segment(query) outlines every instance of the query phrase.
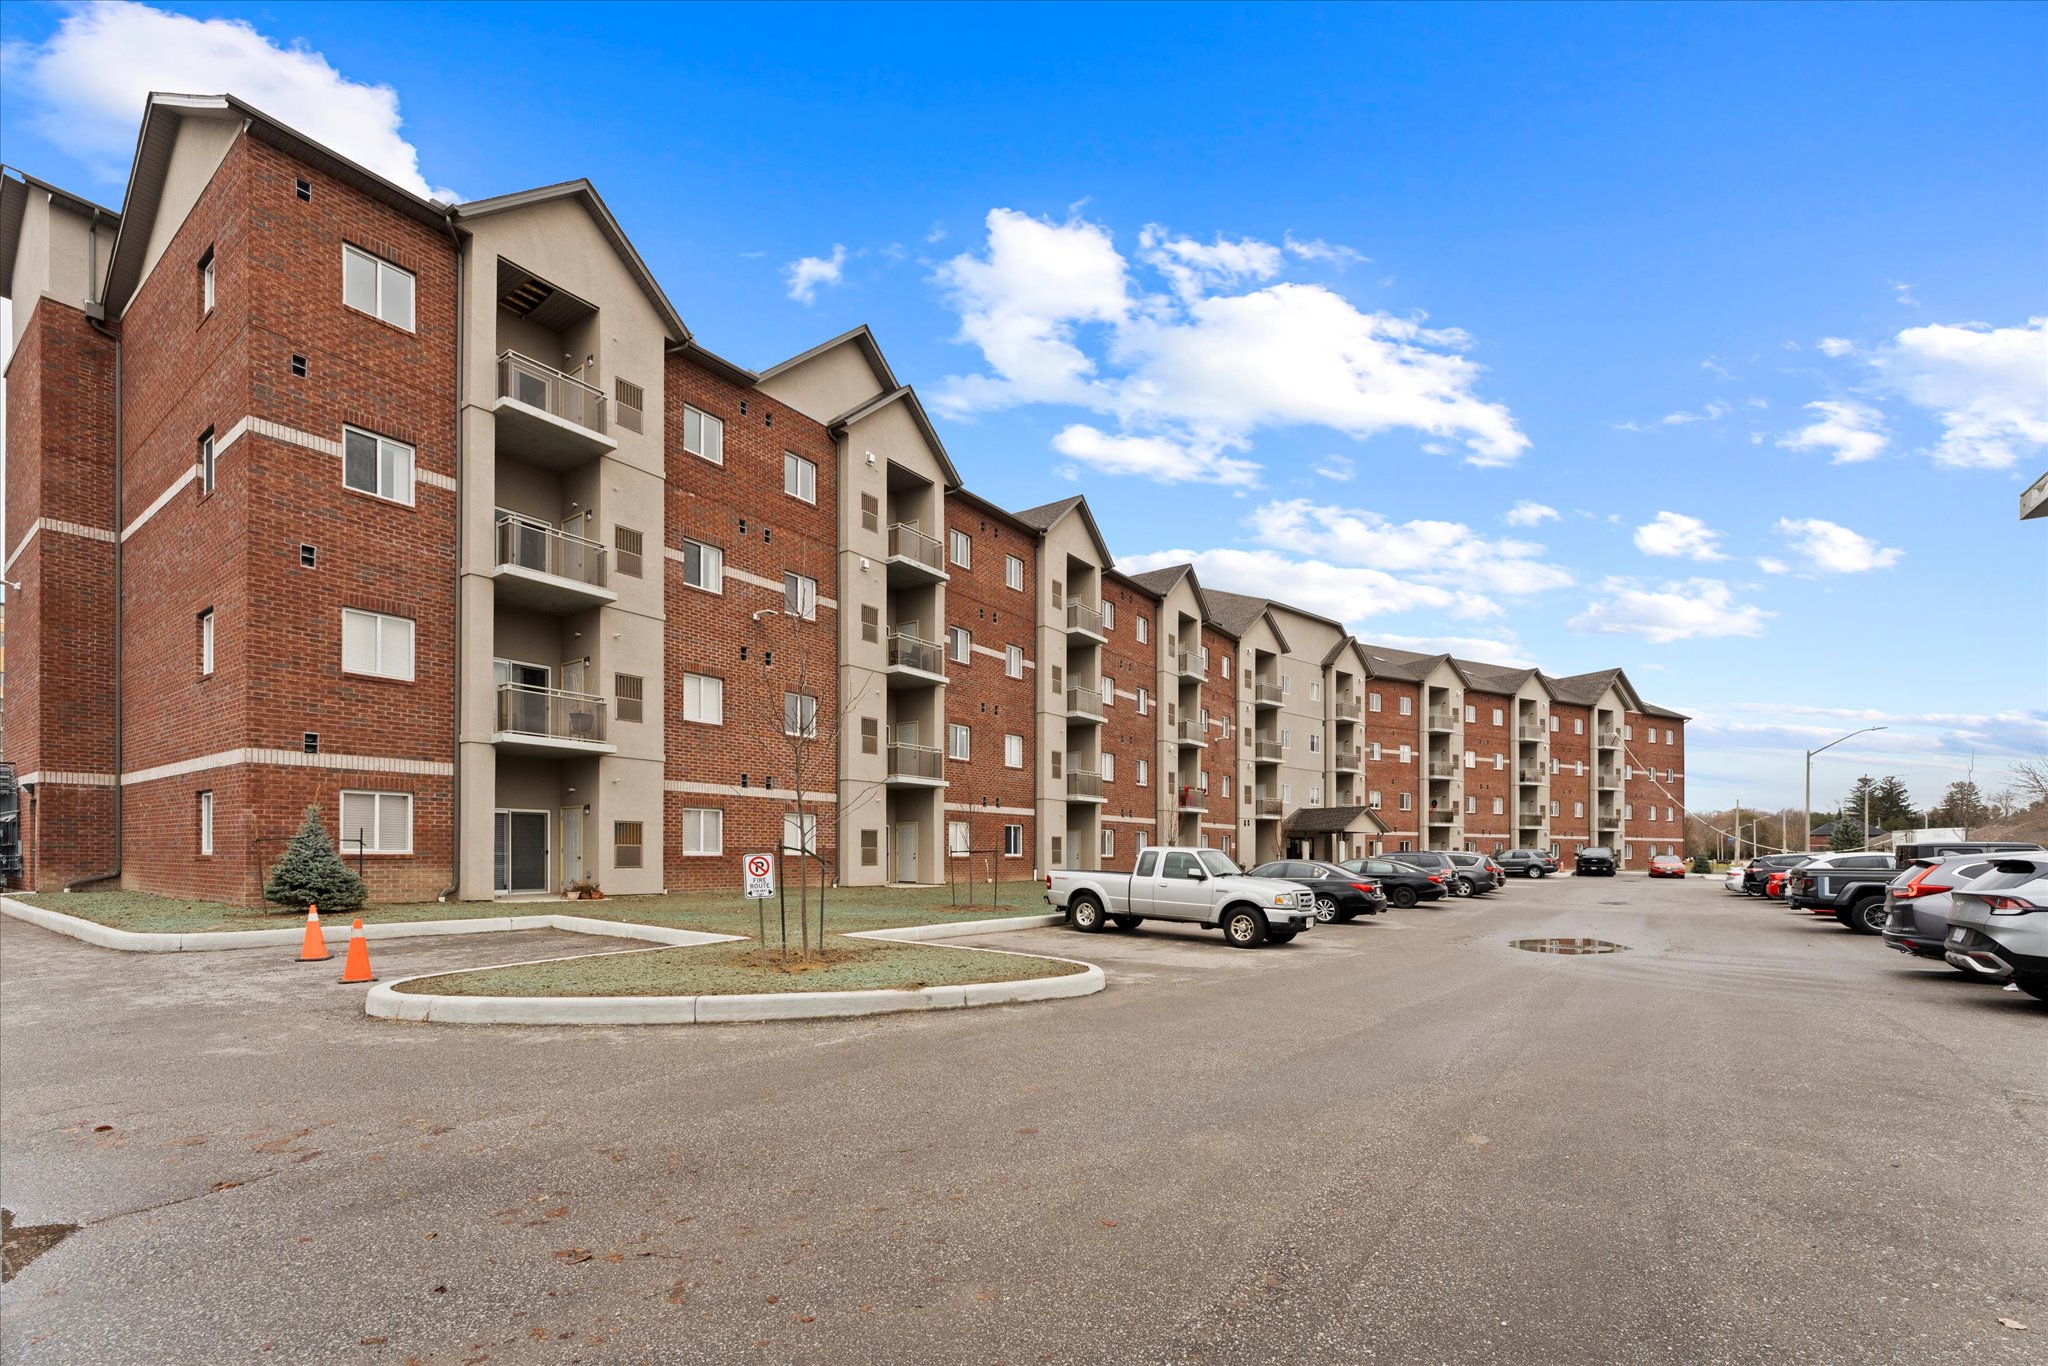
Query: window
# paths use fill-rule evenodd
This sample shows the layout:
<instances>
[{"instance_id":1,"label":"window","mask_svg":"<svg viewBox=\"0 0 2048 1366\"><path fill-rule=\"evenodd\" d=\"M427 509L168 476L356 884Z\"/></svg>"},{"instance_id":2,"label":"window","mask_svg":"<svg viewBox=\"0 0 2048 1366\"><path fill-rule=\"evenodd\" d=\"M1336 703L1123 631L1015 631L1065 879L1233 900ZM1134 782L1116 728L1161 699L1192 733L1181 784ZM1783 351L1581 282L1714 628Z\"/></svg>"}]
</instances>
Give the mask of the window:
<instances>
[{"instance_id":1,"label":"window","mask_svg":"<svg viewBox=\"0 0 2048 1366\"><path fill-rule=\"evenodd\" d=\"M1283 696L1291 695L1291 676L1282 673L1279 680L1280 684L1280 689Z\"/></svg>"},{"instance_id":2,"label":"window","mask_svg":"<svg viewBox=\"0 0 2048 1366\"><path fill-rule=\"evenodd\" d=\"M1321 805L1321 790L1319 784L1311 784L1309 787L1309 795L1308 800L1310 806Z\"/></svg>"},{"instance_id":3,"label":"window","mask_svg":"<svg viewBox=\"0 0 2048 1366\"><path fill-rule=\"evenodd\" d=\"M1399 706L1398 711L1400 716L1409 716L1413 714L1413 698L1404 696L1399 699Z\"/></svg>"},{"instance_id":4,"label":"window","mask_svg":"<svg viewBox=\"0 0 2048 1366\"><path fill-rule=\"evenodd\" d=\"M1582 735L1584 732L1584 723L1583 718L1574 718L1574 735Z\"/></svg>"},{"instance_id":5,"label":"window","mask_svg":"<svg viewBox=\"0 0 2048 1366\"><path fill-rule=\"evenodd\" d=\"M1011 678L1022 678L1024 669L1024 656L1021 647L1014 645L1005 646L1005 674Z\"/></svg>"},{"instance_id":6,"label":"window","mask_svg":"<svg viewBox=\"0 0 2048 1366\"><path fill-rule=\"evenodd\" d=\"M1549 815L1554 818L1560 816L1561 812L1561 805L1559 801L1554 800L1549 803Z\"/></svg>"},{"instance_id":7,"label":"window","mask_svg":"<svg viewBox=\"0 0 2048 1366\"><path fill-rule=\"evenodd\" d=\"M1367 695L1367 710L1374 713L1379 713L1382 709L1381 695L1375 691Z\"/></svg>"},{"instance_id":8,"label":"window","mask_svg":"<svg viewBox=\"0 0 2048 1366\"><path fill-rule=\"evenodd\" d=\"M1494 797L1492 800L1492 814L1497 815L1504 815L1504 799L1500 797Z\"/></svg>"},{"instance_id":9,"label":"window","mask_svg":"<svg viewBox=\"0 0 2048 1366\"><path fill-rule=\"evenodd\" d=\"M305 202L310 202L312 197L312 187L310 181L305 178L301 177L295 179L295 193L297 198Z\"/></svg>"},{"instance_id":10,"label":"window","mask_svg":"<svg viewBox=\"0 0 2048 1366\"><path fill-rule=\"evenodd\" d=\"M1006 824L1003 828L1003 853L1006 858L1022 857L1023 847L1023 827L1019 824Z\"/></svg>"},{"instance_id":11,"label":"window","mask_svg":"<svg viewBox=\"0 0 2048 1366\"><path fill-rule=\"evenodd\" d=\"M353 609L342 609L342 667L344 672L411 681L414 676L414 622L408 619Z\"/></svg>"},{"instance_id":12,"label":"window","mask_svg":"<svg viewBox=\"0 0 2048 1366\"><path fill-rule=\"evenodd\" d=\"M1506 758L1504 754L1497 753L1494 757L1494 767L1496 772L1502 772L1505 770Z\"/></svg>"},{"instance_id":13,"label":"window","mask_svg":"<svg viewBox=\"0 0 2048 1366\"><path fill-rule=\"evenodd\" d=\"M414 451L411 446L353 428L344 428L344 484L348 488L405 504L414 502Z\"/></svg>"},{"instance_id":14,"label":"window","mask_svg":"<svg viewBox=\"0 0 2048 1366\"><path fill-rule=\"evenodd\" d=\"M345 304L409 331L414 328L414 277L410 272L355 247L343 245L343 292Z\"/></svg>"},{"instance_id":15,"label":"window","mask_svg":"<svg viewBox=\"0 0 2048 1366\"><path fill-rule=\"evenodd\" d=\"M872 755L879 753L879 719L872 717L862 717L860 724L862 753Z\"/></svg>"},{"instance_id":16,"label":"window","mask_svg":"<svg viewBox=\"0 0 2048 1366\"><path fill-rule=\"evenodd\" d=\"M804 738L815 738L817 734L817 699L812 695L789 692L784 692L784 735L789 736L800 736Z\"/></svg>"},{"instance_id":17,"label":"window","mask_svg":"<svg viewBox=\"0 0 2048 1366\"><path fill-rule=\"evenodd\" d=\"M1321 681L1319 676L1311 679L1310 690L1310 701L1321 701Z\"/></svg>"},{"instance_id":18,"label":"window","mask_svg":"<svg viewBox=\"0 0 2048 1366\"><path fill-rule=\"evenodd\" d=\"M1398 796L1398 809L1404 812L1411 811L1413 806L1413 798L1410 792L1401 792Z\"/></svg>"},{"instance_id":19,"label":"window","mask_svg":"<svg viewBox=\"0 0 2048 1366\"><path fill-rule=\"evenodd\" d=\"M1559 717L1554 715L1549 718L1549 729L1551 733L1556 733L1560 731L1561 721Z\"/></svg>"},{"instance_id":20,"label":"window","mask_svg":"<svg viewBox=\"0 0 2048 1366\"><path fill-rule=\"evenodd\" d=\"M1632 725L1625 725L1623 729L1623 738L1626 740L1633 740L1633 729Z\"/></svg>"},{"instance_id":21,"label":"window","mask_svg":"<svg viewBox=\"0 0 2048 1366\"><path fill-rule=\"evenodd\" d=\"M1375 741L1370 743L1369 750L1370 759L1375 762L1382 761L1382 747L1381 743Z\"/></svg>"},{"instance_id":22,"label":"window","mask_svg":"<svg viewBox=\"0 0 2048 1366\"><path fill-rule=\"evenodd\" d=\"M785 452L785 493L806 502L813 503L817 501L816 484L817 468L815 463L792 452Z\"/></svg>"},{"instance_id":23,"label":"window","mask_svg":"<svg viewBox=\"0 0 2048 1366\"><path fill-rule=\"evenodd\" d=\"M1476 757L1474 751L1465 751L1463 754L1463 767L1470 770L1476 766Z\"/></svg>"},{"instance_id":24,"label":"window","mask_svg":"<svg viewBox=\"0 0 2048 1366\"><path fill-rule=\"evenodd\" d=\"M1633 820L1633 810L1632 803L1624 804L1624 820Z\"/></svg>"},{"instance_id":25,"label":"window","mask_svg":"<svg viewBox=\"0 0 2048 1366\"><path fill-rule=\"evenodd\" d=\"M1114 629L1115 607L1113 601L1103 600L1100 605L1103 616L1104 632L1106 633Z\"/></svg>"},{"instance_id":26,"label":"window","mask_svg":"<svg viewBox=\"0 0 2048 1366\"><path fill-rule=\"evenodd\" d=\"M199 265L200 289L202 314L209 314L214 310L216 299L216 279L215 256L213 249L209 248L201 259Z\"/></svg>"},{"instance_id":27,"label":"window","mask_svg":"<svg viewBox=\"0 0 2048 1366\"><path fill-rule=\"evenodd\" d=\"M1023 736L1016 734L1006 734L1004 738L1004 763L1007 768L1022 768L1024 760L1023 749Z\"/></svg>"},{"instance_id":28,"label":"window","mask_svg":"<svg viewBox=\"0 0 2048 1366\"><path fill-rule=\"evenodd\" d=\"M1573 804L1575 818L1583 818L1585 814L1585 809L1583 801L1575 801Z\"/></svg>"},{"instance_id":29,"label":"window","mask_svg":"<svg viewBox=\"0 0 2048 1366\"><path fill-rule=\"evenodd\" d=\"M686 539L684 543L684 580L686 585L721 594L723 590L723 550L710 545Z\"/></svg>"},{"instance_id":30,"label":"window","mask_svg":"<svg viewBox=\"0 0 2048 1366\"><path fill-rule=\"evenodd\" d=\"M1412 762L1412 749L1410 745L1404 744L1399 747L1399 762L1403 764L1408 764Z\"/></svg>"},{"instance_id":31,"label":"window","mask_svg":"<svg viewBox=\"0 0 2048 1366\"><path fill-rule=\"evenodd\" d=\"M962 567L971 567L972 559L972 542L970 536L964 531L954 529L948 531L948 542L949 558L952 564Z\"/></svg>"},{"instance_id":32,"label":"window","mask_svg":"<svg viewBox=\"0 0 2048 1366\"><path fill-rule=\"evenodd\" d=\"M305 355L293 353L290 358L290 373L295 377L303 378L308 376L309 368L309 362Z\"/></svg>"},{"instance_id":33,"label":"window","mask_svg":"<svg viewBox=\"0 0 2048 1366\"><path fill-rule=\"evenodd\" d=\"M1492 708L1492 724L1496 726L1500 726L1504 724L1504 717L1502 708Z\"/></svg>"},{"instance_id":34,"label":"window","mask_svg":"<svg viewBox=\"0 0 2048 1366\"><path fill-rule=\"evenodd\" d=\"M1465 812L1468 814L1476 814L1477 809L1476 804L1476 798L1472 796L1465 797Z\"/></svg>"},{"instance_id":35,"label":"window","mask_svg":"<svg viewBox=\"0 0 2048 1366\"><path fill-rule=\"evenodd\" d=\"M1466 705L1463 710L1465 722L1470 723L1476 722L1476 707L1472 705Z\"/></svg>"},{"instance_id":36,"label":"window","mask_svg":"<svg viewBox=\"0 0 2048 1366\"><path fill-rule=\"evenodd\" d=\"M1369 809L1376 810L1380 809L1382 802L1382 797L1379 790L1369 790L1367 804Z\"/></svg>"},{"instance_id":37,"label":"window","mask_svg":"<svg viewBox=\"0 0 2048 1366\"><path fill-rule=\"evenodd\" d=\"M210 608L198 615L199 639L199 668L202 676L212 676L215 668L215 611Z\"/></svg>"},{"instance_id":38,"label":"window","mask_svg":"<svg viewBox=\"0 0 2048 1366\"><path fill-rule=\"evenodd\" d=\"M813 578L791 572L785 572L784 578L785 598L785 612L805 620L815 620L818 606L817 583Z\"/></svg>"},{"instance_id":39,"label":"window","mask_svg":"<svg viewBox=\"0 0 2048 1366\"><path fill-rule=\"evenodd\" d=\"M317 547L307 543L301 543L299 547L299 562L302 567L312 568L317 566Z\"/></svg>"},{"instance_id":40,"label":"window","mask_svg":"<svg viewBox=\"0 0 2048 1366\"><path fill-rule=\"evenodd\" d=\"M865 867L875 867L879 865L879 831L872 829L863 829L860 833L860 849L861 865Z\"/></svg>"},{"instance_id":41,"label":"window","mask_svg":"<svg viewBox=\"0 0 2048 1366\"><path fill-rule=\"evenodd\" d=\"M1224 654L1220 661L1221 677L1227 680L1231 677L1232 660L1230 656Z\"/></svg>"},{"instance_id":42,"label":"window","mask_svg":"<svg viewBox=\"0 0 2048 1366\"><path fill-rule=\"evenodd\" d=\"M1668 745L1675 743L1675 732L1671 729L1666 729L1664 733L1664 742Z\"/></svg>"},{"instance_id":43,"label":"window","mask_svg":"<svg viewBox=\"0 0 2048 1366\"><path fill-rule=\"evenodd\" d=\"M1064 843L1062 836L1054 835L1049 838L1050 866L1057 867L1064 863L1063 852Z\"/></svg>"},{"instance_id":44,"label":"window","mask_svg":"<svg viewBox=\"0 0 2048 1366\"><path fill-rule=\"evenodd\" d=\"M1320 740L1321 738L1319 733L1311 733L1308 737L1308 749L1311 754L1320 753Z\"/></svg>"},{"instance_id":45,"label":"window","mask_svg":"<svg viewBox=\"0 0 2048 1366\"><path fill-rule=\"evenodd\" d=\"M948 627L948 655L954 662L963 663L970 662L972 649L971 633L966 627Z\"/></svg>"},{"instance_id":46,"label":"window","mask_svg":"<svg viewBox=\"0 0 2048 1366\"><path fill-rule=\"evenodd\" d=\"M1114 830L1104 828L1101 832L1100 847L1100 853L1102 858L1113 858L1115 854L1115 847Z\"/></svg>"},{"instance_id":47,"label":"window","mask_svg":"<svg viewBox=\"0 0 2048 1366\"><path fill-rule=\"evenodd\" d=\"M644 681L642 677L615 672L616 719L621 722L641 722L644 718Z\"/></svg>"},{"instance_id":48,"label":"window","mask_svg":"<svg viewBox=\"0 0 2048 1366\"><path fill-rule=\"evenodd\" d=\"M1149 703L1149 690L1141 686L1136 690L1136 710L1140 716L1147 714Z\"/></svg>"},{"instance_id":49,"label":"window","mask_svg":"<svg viewBox=\"0 0 2048 1366\"><path fill-rule=\"evenodd\" d=\"M1136 618L1135 633L1137 641L1142 644L1148 642L1149 630L1149 624L1147 618L1140 616Z\"/></svg>"},{"instance_id":50,"label":"window","mask_svg":"<svg viewBox=\"0 0 2048 1366\"><path fill-rule=\"evenodd\" d=\"M644 534L640 530L614 525L614 542L616 569L619 575L638 578L643 576L644 550Z\"/></svg>"},{"instance_id":51,"label":"window","mask_svg":"<svg viewBox=\"0 0 2048 1366\"><path fill-rule=\"evenodd\" d=\"M1653 804L1647 808L1646 820L1651 823L1658 821L1658 808Z\"/></svg>"},{"instance_id":52,"label":"window","mask_svg":"<svg viewBox=\"0 0 2048 1366\"><path fill-rule=\"evenodd\" d=\"M302 751L309 754L316 754L320 752L320 741L318 732L303 732L302 737Z\"/></svg>"},{"instance_id":53,"label":"window","mask_svg":"<svg viewBox=\"0 0 2048 1366\"><path fill-rule=\"evenodd\" d=\"M216 453L214 431L210 427L198 438L197 462L199 470L201 493L210 493L216 488Z\"/></svg>"},{"instance_id":54,"label":"window","mask_svg":"<svg viewBox=\"0 0 2048 1366\"><path fill-rule=\"evenodd\" d=\"M214 795L211 790L197 793L198 845L198 854L210 856L214 851L213 831Z\"/></svg>"},{"instance_id":55,"label":"window","mask_svg":"<svg viewBox=\"0 0 2048 1366\"><path fill-rule=\"evenodd\" d=\"M1141 758L1136 761L1135 782L1137 786L1142 787L1148 786L1149 778L1149 762L1145 759Z\"/></svg>"},{"instance_id":56,"label":"window","mask_svg":"<svg viewBox=\"0 0 2048 1366\"><path fill-rule=\"evenodd\" d=\"M1099 762L1100 776L1104 783L1114 782L1115 770L1115 754L1106 751L1101 754Z\"/></svg>"},{"instance_id":57,"label":"window","mask_svg":"<svg viewBox=\"0 0 2048 1366\"><path fill-rule=\"evenodd\" d=\"M818 847L819 816L815 813L802 813L788 812L783 817L781 852L786 853L799 851L804 854L816 855Z\"/></svg>"},{"instance_id":58,"label":"window","mask_svg":"<svg viewBox=\"0 0 2048 1366\"><path fill-rule=\"evenodd\" d=\"M948 758L955 760L967 760L970 756L970 728L963 724L954 723L948 725Z\"/></svg>"},{"instance_id":59,"label":"window","mask_svg":"<svg viewBox=\"0 0 2048 1366\"><path fill-rule=\"evenodd\" d=\"M949 854L954 857L964 857L972 852L971 831L969 823L964 821L948 821L947 826L947 842Z\"/></svg>"},{"instance_id":60,"label":"window","mask_svg":"<svg viewBox=\"0 0 2048 1366\"><path fill-rule=\"evenodd\" d=\"M620 869L637 869L643 867L644 827L641 821L614 821L613 867Z\"/></svg>"},{"instance_id":61,"label":"window","mask_svg":"<svg viewBox=\"0 0 2048 1366\"><path fill-rule=\"evenodd\" d=\"M412 853L412 795L405 793L343 790L340 795L340 820L339 833L342 853L405 855Z\"/></svg>"},{"instance_id":62,"label":"window","mask_svg":"<svg viewBox=\"0 0 2048 1366\"><path fill-rule=\"evenodd\" d=\"M1283 751L1291 746L1291 728L1282 728L1280 732L1280 743Z\"/></svg>"},{"instance_id":63,"label":"window","mask_svg":"<svg viewBox=\"0 0 2048 1366\"><path fill-rule=\"evenodd\" d=\"M684 423L683 445L686 452L718 465L723 465L723 420L686 404L683 411Z\"/></svg>"},{"instance_id":64,"label":"window","mask_svg":"<svg viewBox=\"0 0 2048 1366\"><path fill-rule=\"evenodd\" d=\"M724 811L718 808L685 808L682 813L682 854L687 857L715 856L722 854Z\"/></svg>"},{"instance_id":65,"label":"window","mask_svg":"<svg viewBox=\"0 0 2048 1366\"><path fill-rule=\"evenodd\" d=\"M1226 800L1230 798L1232 793L1232 781L1230 775L1223 775L1221 781L1221 789L1222 795Z\"/></svg>"},{"instance_id":66,"label":"window","mask_svg":"<svg viewBox=\"0 0 2048 1366\"><path fill-rule=\"evenodd\" d=\"M1673 807L1667 805L1665 809L1665 820L1670 823L1675 819Z\"/></svg>"},{"instance_id":67,"label":"window","mask_svg":"<svg viewBox=\"0 0 2048 1366\"><path fill-rule=\"evenodd\" d=\"M1280 786L1280 796L1283 803L1291 801L1291 784L1283 782Z\"/></svg>"},{"instance_id":68,"label":"window","mask_svg":"<svg viewBox=\"0 0 2048 1366\"><path fill-rule=\"evenodd\" d=\"M685 673L683 683L683 717L684 721L713 725L723 725L723 680L719 677Z\"/></svg>"}]
</instances>

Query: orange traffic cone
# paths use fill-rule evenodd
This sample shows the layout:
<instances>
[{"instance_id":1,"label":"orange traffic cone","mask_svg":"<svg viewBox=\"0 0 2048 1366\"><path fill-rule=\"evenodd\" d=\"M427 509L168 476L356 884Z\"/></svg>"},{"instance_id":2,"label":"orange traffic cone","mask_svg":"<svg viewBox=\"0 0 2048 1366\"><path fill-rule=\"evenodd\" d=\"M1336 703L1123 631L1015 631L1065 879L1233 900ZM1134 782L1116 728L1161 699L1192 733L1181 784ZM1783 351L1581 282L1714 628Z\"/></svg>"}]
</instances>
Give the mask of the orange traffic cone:
<instances>
[{"instance_id":1,"label":"orange traffic cone","mask_svg":"<svg viewBox=\"0 0 2048 1366\"><path fill-rule=\"evenodd\" d=\"M369 983L377 980L372 974L362 920L358 918L354 922L346 955L343 976L338 980L343 984Z\"/></svg>"},{"instance_id":2,"label":"orange traffic cone","mask_svg":"<svg viewBox=\"0 0 2048 1366\"><path fill-rule=\"evenodd\" d=\"M309 904L306 925L301 954L297 962L329 960L332 956L325 943L317 908L317 904Z\"/></svg>"}]
</instances>

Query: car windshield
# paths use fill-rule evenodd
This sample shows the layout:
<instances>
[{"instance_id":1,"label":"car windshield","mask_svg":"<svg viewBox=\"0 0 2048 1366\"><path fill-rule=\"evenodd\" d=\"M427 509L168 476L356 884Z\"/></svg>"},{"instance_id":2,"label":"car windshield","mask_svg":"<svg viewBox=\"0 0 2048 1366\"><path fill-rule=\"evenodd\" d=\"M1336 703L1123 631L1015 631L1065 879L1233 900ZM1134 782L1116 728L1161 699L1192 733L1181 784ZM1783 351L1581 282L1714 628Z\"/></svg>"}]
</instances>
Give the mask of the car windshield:
<instances>
[{"instance_id":1,"label":"car windshield","mask_svg":"<svg viewBox=\"0 0 2048 1366\"><path fill-rule=\"evenodd\" d=\"M1608 848L1600 846L1586 847L1581 852L1583 856L1602 857L1611 857L1611 852Z\"/></svg>"},{"instance_id":2,"label":"car windshield","mask_svg":"<svg viewBox=\"0 0 2048 1366\"><path fill-rule=\"evenodd\" d=\"M1213 876L1224 876L1237 875L1240 871L1233 861L1218 850L1199 850L1197 856L1205 870Z\"/></svg>"}]
</instances>

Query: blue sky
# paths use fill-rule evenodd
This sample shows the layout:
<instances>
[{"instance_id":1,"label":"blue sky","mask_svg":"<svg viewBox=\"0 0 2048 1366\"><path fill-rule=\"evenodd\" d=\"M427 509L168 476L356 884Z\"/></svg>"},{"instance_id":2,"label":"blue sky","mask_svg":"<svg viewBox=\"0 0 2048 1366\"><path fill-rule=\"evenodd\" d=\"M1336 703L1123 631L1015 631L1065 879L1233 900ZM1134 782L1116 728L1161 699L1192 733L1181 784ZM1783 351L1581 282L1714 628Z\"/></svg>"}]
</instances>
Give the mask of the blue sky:
<instances>
[{"instance_id":1,"label":"blue sky","mask_svg":"<svg viewBox=\"0 0 2048 1366\"><path fill-rule=\"evenodd\" d=\"M704 343L757 369L864 321L926 400L970 485L1014 507L1084 491L1127 568L1192 554L1209 584L1290 598L1376 637L1572 672L1619 663L1650 698L1693 714L1693 804L1797 802L1801 750L1864 724L1888 724L1820 761L1817 800L1864 772L1902 772L1923 802L1969 768L1996 790L2004 761L2048 752L2048 523L2016 521L2017 493L2048 466L2048 6L1025 7L9 6L1 11L0 154L11 164L109 203L119 200L144 90L231 90L401 181L470 198L586 175L595 182ZM2000 623L1967 659L1922 648L1916 622L1962 610Z\"/></svg>"}]
</instances>

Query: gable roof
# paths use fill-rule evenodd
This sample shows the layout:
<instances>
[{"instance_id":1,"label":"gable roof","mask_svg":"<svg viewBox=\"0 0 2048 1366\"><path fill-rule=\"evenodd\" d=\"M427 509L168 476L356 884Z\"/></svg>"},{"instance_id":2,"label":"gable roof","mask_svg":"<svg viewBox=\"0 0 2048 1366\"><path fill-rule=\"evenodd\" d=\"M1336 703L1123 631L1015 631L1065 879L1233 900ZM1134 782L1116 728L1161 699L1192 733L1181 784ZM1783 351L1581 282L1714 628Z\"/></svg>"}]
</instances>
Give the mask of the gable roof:
<instances>
[{"instance_id":1,"label":"gable roof","mask_svg":"<svg viewBox=\"0 0 2048 1366\"><path fill-rule=\"evenodd\" d=\"M459 204L450 211L456 222L475 219L563 199L574 199L584 207L666 327L673 343L690 344L693 336L589 179L579 179Z\"/></svg>"},{"instance_id":2,"label":"gable roof","mask_svg":"<svg viewBox=\"0 0 2048 1366\"><path fill-rule=\"evenodd\" d=\"M950 496L985 514L1001 520L1031 536L1035 536L1040 529L1027 524L1016 514L965 487L949 490Z\"/></svg>"},{"instance_id":3,"label":"gable roof","mask_svg":"<svg viewBox=\"0 0 2048 1366\"><path fill-rule=\"evenodd\" d=\"M1192 564L1184 563L1132 576L1132 581L1163 600L1184 577L1188 580L1196 598L1198 617L1207 622L1212 616L1206 597Z\"/></svg>"},{"instance_id":4,"label":"gable roof","mask_svg":"<svg viewBox=\"0 0 2048 1366\"><path fill-rule=\"evenodd\" d=\"M1490 694L1513 695L1529 677L1537 672L1534 668L1491 665L1454 658L1450 661L1465 680L1468 688Z\"/></svg>"},{"instance_id":5,"label":"gable roof","mask_svg":"<svg viewBox=\"0 0 2048 1366\"><path fill-rule=\"evenodd\" d=\"M959 488L961 481L939 436L913 389L906 385L875 397L825 423L826 428L836 434L894 404L904 403L941 468L947 492ZM763 379L770 376L764 372Z\"/></svg>"},{"instance_id":6,"label":"gable roof","mask_svg":"<svg viewBox=\"0 0 2048 1366\"><path fill-rule=\"evenodd\" d=\"M1418 682L1425 678L1440 664L1451 657L1447 654L1429 654L1405 650L1361 640L1359 644L1371 676Z\"/></svg>"},{"instance_id":7,"label":"gable roof","mask_svg":"<svg viewBox=\"0 0 2048 1366\"><path fill-rule=\"evenodd\" d=\"M1383 834L1389 829L1372 808L1365 806L1301 807L1289 815L1283 823L1283 832L1288 835L1303 835L1369 832Z\"/></svg>"},{"instance_id":8,"label":"gable roof","mask_svg":"<svg viewBox=\"0 0 2048 1366\"><path fill-rule=\"evenodd\" d=\"M1114 559L1085 498L1079 495L1011 513L1016 519L1042 534L1048 532L1070 513L1078 512L1105 568L1113 567Z\"/></svg>"},{"instance_id":9,"label":"gable roof","mask_svg":"<svg viewBox=\"0 0 2048 1366\"><path fill-rule=\"evenodd\" d=\"M1544 675L1555 699L1575 705L1590 706L1606 693L1613 681L1620 673L1619 669L1608 669L1585 674L1562 677Z\"/></svg>"},{"instance_id":10,"label":"gable roof","mask_svg":"<svg viewBox=\"0 0 2048 1366\"><path fill-rule=\"evenodd\" d=\"M873 372L879 387L886 395L904 387L893 373L869 327L863 324L759 372L759 380L770 380L840 347L850 345L856 347Z\"/></svg>"},{"instance_id":11,"label":"gable roof","mask_svg":"<svg viewBox=\"0 0 2048 1366\"><path fill-rule=\"evenodd\" d=\"M1206 596L1214 625L1228 635L1240 638L1268 612L1268 600L1241 595L1220 590L1210 590Z\"/></svg>"},{"instance_id":12,"label":"gable roof","mask_svg":"<svg viewBox=\"0 0 2048 1366\"><path fill-rule=\"evenodd\" d=\"M13 287L14 270L19 252L21 231L32 191L43 192L55 204L81 216L103 218L110 228L117 230L120 217L118 213L11 167L0 165L0 297L8 297ZM94 279L91 286L97 290L101 281Z\"/></svg>"}]
</instances>

